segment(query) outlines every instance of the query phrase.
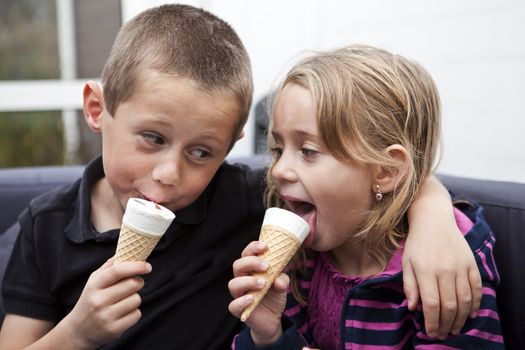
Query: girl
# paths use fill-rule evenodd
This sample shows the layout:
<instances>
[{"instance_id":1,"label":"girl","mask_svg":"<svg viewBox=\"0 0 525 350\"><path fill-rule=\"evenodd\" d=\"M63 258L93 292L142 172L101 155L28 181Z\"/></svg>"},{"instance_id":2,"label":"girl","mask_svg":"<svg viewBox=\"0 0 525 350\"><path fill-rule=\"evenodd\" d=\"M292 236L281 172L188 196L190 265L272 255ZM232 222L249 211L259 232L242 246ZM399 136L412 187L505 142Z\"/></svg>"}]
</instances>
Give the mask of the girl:
<instances>
[{"instance_id":1,"label":"girl","mask_svg":"<svg viewBox=\"0 0 525 350\"><path fill-rule=\"evenodd\" d=\"M246 322L248 327L234 341L236 350L266 345L265 349L295 349L306 345L324 349L351 349L370 348L385 349L426 348L430 344L439 344L444 348L503 348L494 288L499 279L492 255L494 238L476 205L465 204L465 214L456 209L454 213L458 227L474 252L483 282L482 302L478 315L467 320L461 331L439 340L426 334L422 308L409 310L403 288L401 265L404 244L408 230L407 210L418 194L422 183L431 173L440 137L440 110L438 92L431 77L421 66L400 56L368 46L352 46L336 51L318 54L299 63L287 74L277 94L272 121L270 142L274 159L268 176L270 205L283 205L310 222L311 231L303 250L289 268L291 287L287 296L286 291L290 281L287 275L281 274L268 294ZM263 242L254 242L245 249L241 258L234 263L234 278L228 286L234 299L229 309L237 318L252 299L248 291L262 288L264 282L250 275L268 267L258 256L266 248Z\"/></svg>"}]
</instances>

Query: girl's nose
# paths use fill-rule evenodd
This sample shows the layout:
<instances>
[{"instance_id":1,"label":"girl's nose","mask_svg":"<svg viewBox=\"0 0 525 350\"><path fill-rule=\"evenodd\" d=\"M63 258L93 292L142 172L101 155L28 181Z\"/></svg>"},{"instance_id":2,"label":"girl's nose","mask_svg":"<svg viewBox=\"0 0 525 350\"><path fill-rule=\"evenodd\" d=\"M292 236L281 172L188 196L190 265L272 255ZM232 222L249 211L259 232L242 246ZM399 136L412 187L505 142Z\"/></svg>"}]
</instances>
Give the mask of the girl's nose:
<instances>
[{"instance_id":1,"label":"girl's nose","mask_svg":"<svg viewBox=\"0 0 525 350\"><path fill-rule=\"evenodd\" d=\"M283 153L277 161L274 164L271 170L272 177L278 181L282 181L293 182L297 181L298 177L296 170L294 169L293 162Z\"/></svg>"},{"instance_id":2,"label":"girl's nose","mask_svg":"<svg viewBox=\"0 0 525 350\"><path fill-rule=\"evenodd\" d=\"M153 169L152 173L152 177L155 182L160 183L164 185L174 185L178 183L180 179L181 171L179 166L177 162L171 160L169 161L164 161L161 163L156 165Z\"/></svg>"}]
</instances>

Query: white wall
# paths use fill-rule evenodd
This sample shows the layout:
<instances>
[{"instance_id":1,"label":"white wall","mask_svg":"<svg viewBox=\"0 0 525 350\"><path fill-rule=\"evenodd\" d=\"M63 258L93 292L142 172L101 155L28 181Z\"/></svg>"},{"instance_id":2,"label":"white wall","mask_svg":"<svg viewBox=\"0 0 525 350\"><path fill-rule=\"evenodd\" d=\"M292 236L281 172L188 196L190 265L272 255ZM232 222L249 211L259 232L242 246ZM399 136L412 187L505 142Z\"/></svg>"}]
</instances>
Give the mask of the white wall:
<instances>
[{"instance_id":1,"label":"white wall","mask_svg":"<svg viewBox=\"0 0 525 350\"><path fill-rule=\"evenodd\" d=\"M195 0L182 2L205 8L226 20L237 30L251 57L256 88L254 103L277 82L278 73L282 73L292 58L305 49L328 49L354 42L374 44L401 53L422 63L434 77L441 92L443 111L444 154L439 172L479 178L525 182L525 114L523 106L525 102L525 15L525 2L521 0L453 0L431 1L403 0L392 1L296 0ZM146 1L122 0L123 18L127 19L149 6L160 4L165 1ZM250 154L254 130L247 128L247 136L233 151L234 155Z\"/></svg>"}]
</instances>

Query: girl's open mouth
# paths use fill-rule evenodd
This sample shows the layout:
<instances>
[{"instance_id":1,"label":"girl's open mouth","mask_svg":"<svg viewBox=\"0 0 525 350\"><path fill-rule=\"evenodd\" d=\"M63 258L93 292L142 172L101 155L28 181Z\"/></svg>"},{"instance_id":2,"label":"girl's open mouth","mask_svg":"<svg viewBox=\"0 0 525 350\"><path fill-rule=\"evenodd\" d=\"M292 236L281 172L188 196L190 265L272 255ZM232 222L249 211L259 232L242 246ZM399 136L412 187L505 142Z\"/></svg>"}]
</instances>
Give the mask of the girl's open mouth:
<instances>
[{"instance_id":1,"label":"girl's open mouth","mask_svg":"<svg viewBox=\"0 0 525 350\"><path fill-rule=\"evenodd\" d=\"M313 242L315 235L316 223L317 215L317 211L316 207L312 204L307 202L297 201L287 201L287 206L288 204L290 210L296 214L300 216L306 221L307 221L310 226L310 232L308 236L303 243L303 247L309 247Z\"/></svg>"}]
</instances>

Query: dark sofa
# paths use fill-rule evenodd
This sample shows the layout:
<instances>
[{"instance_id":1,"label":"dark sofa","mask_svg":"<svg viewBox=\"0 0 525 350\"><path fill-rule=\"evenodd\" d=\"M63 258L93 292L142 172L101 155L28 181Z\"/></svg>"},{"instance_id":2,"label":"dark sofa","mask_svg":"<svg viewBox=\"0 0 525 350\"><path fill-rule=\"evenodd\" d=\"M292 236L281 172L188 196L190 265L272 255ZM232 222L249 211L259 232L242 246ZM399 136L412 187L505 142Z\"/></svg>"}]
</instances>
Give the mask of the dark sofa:
<instances>
[{"instance_id":1,"label":"dark sofa","mask_svg":"<svg viewBox=\"0 0 525 350\"><path fill-rule=\"evenodd\" d=\"M458 195L476 201L485 207L487 220L494 231L497 241L494 252L501 279L501 283L498 289L498 303L503 327L504 339L508 349L525 349L525 274L525 184L480 180L442 175L441 180L447 187ZM7 169L0 169L0 206L2 210L0 216L0 278L1 280L18 228L16 222L17 216L29 202L36 195L73 181L81 175L82 167L65 166L67 167L42 167ZM258 167L263 166L265 162L258 157L235 159ZM3 318L3 310L0 298L0 325Z\"/></svg>"}]
</instances>

